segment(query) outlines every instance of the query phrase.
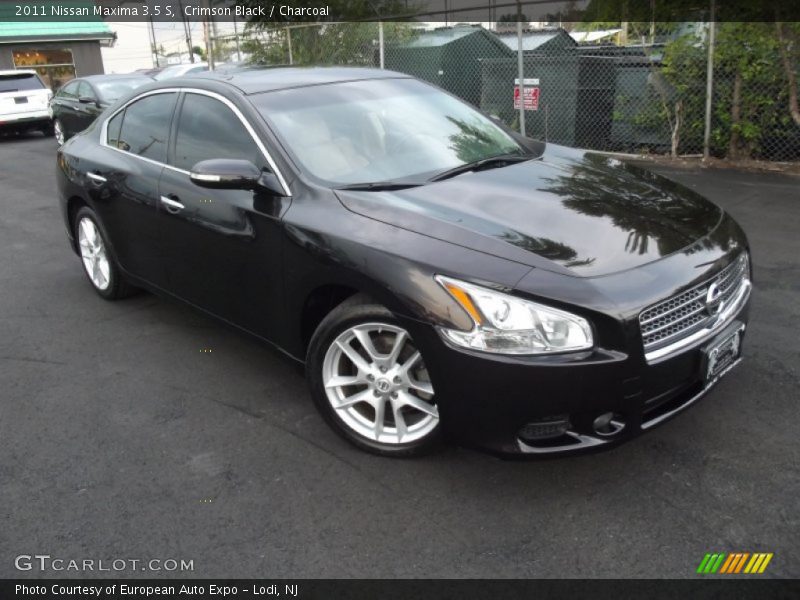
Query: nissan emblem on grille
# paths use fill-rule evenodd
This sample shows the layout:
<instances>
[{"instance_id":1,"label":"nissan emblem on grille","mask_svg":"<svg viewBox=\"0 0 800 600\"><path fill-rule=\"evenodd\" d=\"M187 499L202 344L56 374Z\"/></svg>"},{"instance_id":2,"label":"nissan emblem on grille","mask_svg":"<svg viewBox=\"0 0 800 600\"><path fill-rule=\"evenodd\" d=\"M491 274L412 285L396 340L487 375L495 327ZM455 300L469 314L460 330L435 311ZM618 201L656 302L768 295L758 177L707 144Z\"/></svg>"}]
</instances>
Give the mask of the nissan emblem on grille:
<instances>
[{"instance_id":1,"label":"nissan emblem on grille","mask_svg":"<svg viewBox=\"0 0 800 600\"><path fill-rule=\"evenodd\" d=\"M724 301L721 298L722 293L718 283L714 282L709 286L707 294L706 293L705 304L706 312L711 316L715 316L720 313L724 305Z\"/></svg>"}]
</instances>

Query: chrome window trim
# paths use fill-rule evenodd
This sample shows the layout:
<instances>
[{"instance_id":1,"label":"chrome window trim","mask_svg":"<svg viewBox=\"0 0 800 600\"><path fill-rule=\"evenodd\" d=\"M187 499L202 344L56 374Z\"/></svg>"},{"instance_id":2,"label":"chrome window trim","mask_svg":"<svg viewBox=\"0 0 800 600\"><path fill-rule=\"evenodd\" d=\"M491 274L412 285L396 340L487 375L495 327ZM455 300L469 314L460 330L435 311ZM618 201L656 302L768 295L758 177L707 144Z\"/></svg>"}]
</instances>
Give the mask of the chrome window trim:
<instances>
[{"instance_id":1,"label":"chrome window trim","mask_svg":"<svg viewBox=\"0 0 800 600\"><path fill-rule=\"evenodd\" d=\"M107 130L109 121L131 104L146 97L159 94L172 93L192 93L211 97L223 103L233 112L243 125L257 146L282 186L285 196L291 197L292 193L282 174L253 127L239 109L228 99L217 93L197 88L174 87L157 89L142 93L129 100L104 119L101 126L101 136L100 145L121 153L183 174L190 175L190 171L183 169L145 157L108 145L107 140Z\"/></svg>"},{"instance_id":2,"label":"chrome window trim","mask_svg":"<svg viewBox=\"0 0 800 600\"><path fill-rule=\"evenodd\" d=\"M751 293L752 285L749 279L744 277L733 300L728 307L723 310L711 327L705 327L690 335L666 346L645 353L645 360L650 364L669 358L678 353L707 339L731 322L743 307Z\"/></svg>"}]
</instances>

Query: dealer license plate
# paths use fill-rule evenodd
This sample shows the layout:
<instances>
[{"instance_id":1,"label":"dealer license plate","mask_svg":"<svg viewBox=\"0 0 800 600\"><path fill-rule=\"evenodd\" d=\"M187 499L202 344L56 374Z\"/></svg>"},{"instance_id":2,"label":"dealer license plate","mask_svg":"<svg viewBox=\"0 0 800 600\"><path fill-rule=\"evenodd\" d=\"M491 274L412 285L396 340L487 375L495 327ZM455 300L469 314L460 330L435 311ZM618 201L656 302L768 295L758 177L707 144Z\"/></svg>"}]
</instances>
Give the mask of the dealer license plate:
<instances>
[{"instance_id":1,"label":"dealer license plate","mask_svg":"<svg viewBox=\"0 0 800 600\"><path fill-rule=\"evenodd\" d=\"M743 337L745 328L744 324L734 323L703 349L702 372L706 386L712 385L729 371L738 361L741 355Z\"/></svg>"}]
</instances>

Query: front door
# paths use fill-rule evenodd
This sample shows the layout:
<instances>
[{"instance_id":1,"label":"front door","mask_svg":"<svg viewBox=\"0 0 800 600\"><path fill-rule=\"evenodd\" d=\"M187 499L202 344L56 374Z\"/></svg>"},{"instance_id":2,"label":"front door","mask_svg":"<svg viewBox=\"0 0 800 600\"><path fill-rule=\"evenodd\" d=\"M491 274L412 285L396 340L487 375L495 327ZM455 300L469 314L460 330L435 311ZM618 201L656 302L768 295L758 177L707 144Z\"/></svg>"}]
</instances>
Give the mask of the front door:
<instances>
[{"instance_id":1,"label":"front door","mask_svg":"<svg viewBox=\"0 0 800 600\"><path fill-rule=\"evenodd\" d=\"M221 158L249 160L259 168L266 168L267 160L243 124L239 113L220 97L187 91L183 97L173 132L174 136L168 167L163 171L159 186L163 264L166 270L168 289L185 300L233 323L269 338L271 317L281 313L282 284L281 273L281 216L288 206L288 199L262 191L242 190L215 190L197 186L190 180L189 172L198 161Z\"/></svg>"}]
</instances>

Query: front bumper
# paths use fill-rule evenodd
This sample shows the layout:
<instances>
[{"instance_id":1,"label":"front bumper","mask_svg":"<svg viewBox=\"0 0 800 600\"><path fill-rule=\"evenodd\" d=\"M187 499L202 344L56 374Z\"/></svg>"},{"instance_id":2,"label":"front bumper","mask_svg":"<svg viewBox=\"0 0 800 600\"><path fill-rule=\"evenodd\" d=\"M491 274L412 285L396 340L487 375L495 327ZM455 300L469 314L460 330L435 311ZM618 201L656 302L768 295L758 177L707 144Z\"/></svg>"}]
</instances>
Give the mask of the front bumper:
<instances>
[{"instance_id":1,"label":"front bumper","mask_svg":"<svg viewBox=\"0 0 800 600\"><path fill-rule=\"evenodd\" d=\"M641 350L629 354L601 349L576 354L529 357L497 356L454 347L431 331L424 343L439 346L425 354L441 400L439 407L445 436L452 441L508 457L576 454L613 447L659 425L695 404L716 384L718 378L708 383L704 381L702 348L734 324L747 325L750 301L747 296L725 326L714 330L713 334L671 356L652 364L644 360ZM551 439L529 439L527 426L546 426L567 420L567 432ZM611 425L600 433L595 419L610 413L614 418ZM738 358L724 370L731 370L742 360Z\"/></svg>"}]
</instances>

